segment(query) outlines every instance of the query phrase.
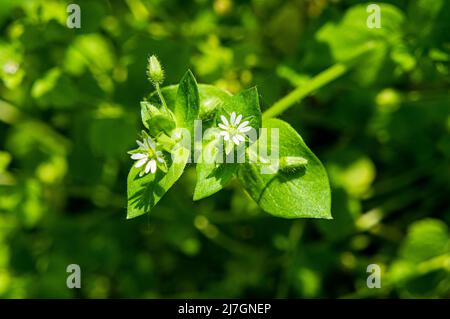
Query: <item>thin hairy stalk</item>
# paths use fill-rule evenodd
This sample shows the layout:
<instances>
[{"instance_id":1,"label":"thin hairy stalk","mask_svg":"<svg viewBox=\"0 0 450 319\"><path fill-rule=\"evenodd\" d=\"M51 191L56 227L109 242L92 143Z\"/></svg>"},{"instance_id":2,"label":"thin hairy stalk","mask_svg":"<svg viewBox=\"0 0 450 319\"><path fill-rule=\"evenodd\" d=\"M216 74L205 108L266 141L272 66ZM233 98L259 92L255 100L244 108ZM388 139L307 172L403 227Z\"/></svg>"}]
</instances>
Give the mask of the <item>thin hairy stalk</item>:
<instances>
[{"instance_id":1,"label":"thin hairy stalk","mask_svg":"<svg viewBox=\"0 0 450 319\"><path fill-rule=\"evenodd\" d=\"M165 100L163 96L161 91L160 86L158 83L155 83L155 87L159 98L164 109L168 114L168 108Z\"/></svg>"}]
</instances>

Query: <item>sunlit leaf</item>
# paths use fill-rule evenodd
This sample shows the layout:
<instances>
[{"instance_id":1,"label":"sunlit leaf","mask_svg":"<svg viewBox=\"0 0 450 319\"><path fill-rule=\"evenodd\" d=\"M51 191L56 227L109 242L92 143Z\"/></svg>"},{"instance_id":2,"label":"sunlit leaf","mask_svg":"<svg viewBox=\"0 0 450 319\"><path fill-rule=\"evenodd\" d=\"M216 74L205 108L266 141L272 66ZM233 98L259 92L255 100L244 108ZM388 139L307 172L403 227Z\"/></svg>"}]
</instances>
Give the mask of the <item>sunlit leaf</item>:
<instances>
[{"instance_id":1,"label":"sunlit leaf","mask_svg":"<svg viewBox=\"0 0 450 319\"><path fill-rule=\"evenodd\" d=\"M300 156L308 160L307 167L291 172L284 172L280 170L274 174L262 173L263 164L246 163L239 168L238 175L240 181L246 190L262 209L273 215L286 218L293 218L306 217L331 219L330 198L330 189L326 172L321 163L306 145L298 133L286 122L276 119L271 119L263 122L263 127L269 129L274 128L279 130L279 145L273 146L278 148L279 156ZM264 135L257 141L259 148L264 147L270 139Z\"/></svg>"},{"instance_id":2,"label":"sunlit leaf","mask_svg":"<svg viewBox=\"0 0 450 319\"><path fill-rule=\"evenodd\" d=\"M151 210L179 178L182 174L189 157L190 153L186 148L180 147L173 152L167 174L158 169L155 174L149 173L141 177L140 178L139 174L143 167L137 169L134 165L130 170L127 181L128 207L127 218L130 219L142 215L151 211ZM169 160L170 156L166 156L166 159Z\"/></svg>"},{"instance_id":3,"label":"sunlit leaf","mask_svg":"<svg viewBox=\"0 0 450 319\"><path fill-rule=\"evenodd\" d=\"M198 118L199 108L199 95L196 81L191 71L187 71L181 80L178 88L176 101L175 103L174 112L178 128L185 128L189 130L192 134L194 126L194 121Z\"/></svg>"}]
</instances>

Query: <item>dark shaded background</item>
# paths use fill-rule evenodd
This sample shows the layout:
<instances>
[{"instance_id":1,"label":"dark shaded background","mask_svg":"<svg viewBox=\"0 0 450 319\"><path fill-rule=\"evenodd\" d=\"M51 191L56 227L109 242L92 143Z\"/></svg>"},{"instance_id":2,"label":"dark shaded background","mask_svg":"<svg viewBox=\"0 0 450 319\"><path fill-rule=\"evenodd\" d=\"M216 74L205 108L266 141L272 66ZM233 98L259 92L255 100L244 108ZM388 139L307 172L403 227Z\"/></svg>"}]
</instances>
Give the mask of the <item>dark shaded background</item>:
<instances>
[{"instance_id":1,"label":"dark shaded background","mask_svg":"<svg viewBox=\"0 0 450 319\"><path fill-rule=\"evenodd\" d=\"M171 0L77 1L81 8L81 29L66 28L66 1L23 1L1 0L0 11L0 298L42 297L299 297L450 297L450 261L448 224L450 220L450 75L450 0L391 1L382 7L382 29L376 30L366 28L366 4L358 6L358 1L321 0L299 1L254 0L178 1ZM326 166L332 186L334 221L278 219L262 212L237 183L206 200L191 202L196 171L190 167L149 216L126 221L126 176L132 163L125 151L133 148L136 135L142 128L139 118L139 101L152 90L145 76L146 58L155 52L165 67L168 84L177 83L187 68L191 68L199 82L213 84L234 92L257 84L264 110L296 87L307 84L316 74L338 63L349 67L346 73L295 105L281 116L293 125ZM79 264L82 270L82 289L69 290L66 286L66 265ZM366 288L366 266L374 262L382 268L382 289Z\"/></svg>"}]
</instances>

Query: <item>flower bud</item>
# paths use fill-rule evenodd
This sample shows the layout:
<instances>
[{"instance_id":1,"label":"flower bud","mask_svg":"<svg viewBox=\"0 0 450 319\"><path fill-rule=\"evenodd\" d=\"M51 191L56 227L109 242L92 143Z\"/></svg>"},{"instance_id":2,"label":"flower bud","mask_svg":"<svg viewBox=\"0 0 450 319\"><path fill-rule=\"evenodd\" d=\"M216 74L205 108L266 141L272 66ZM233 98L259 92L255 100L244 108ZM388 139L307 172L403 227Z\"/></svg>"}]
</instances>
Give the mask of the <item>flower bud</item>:
<instances>
[{"instance_id":1,"label":"flower bud","mask_svg":"<svg viewBox=\"0 0 450 319\"><path fill-rule=\"evenodd\" d=\"M154 84L161 84L164 80L164 70L163 70L159 61L155 55L149 56L147 70L147 75L150 81Z\"/></svg>"},{"instance_id":2,"label":"flower bud","mask_svg":"<svg viewBox=\"0 0 450 319\"><path fill-rule=\"evenodd\" d=\"M306 166L308 162L308 160L302 157L298 156L287 156L285 157L281 157L279 162L281 170L286 171L292 171Z\"/></svg>"},{"instance_id":3,"label":"flower bud","mask_svg":"<svg viewBox=\"0 0 450 319\"><path fill-rule=\"evenodd\" d=\"M167 113L164 109L159 109L152 104L146 101L141 101L141 115L144 125L149 131L152 136L157 136L160 132L164 132L168 134L174 129L176 125L172 114Z\"/></svg>"},{"instance_id":4,"label":"flower bud","mask_svg":"<svg viewBox=\"0 0 450 319\"><path fill-rule=\"evenodd\" d=\"M155 106L149 102L145 101L141 101L140 103L141 109L141 117L144 119L151 117L150 118L161 114L161 111Z\"/></svg>"}]
</instances>

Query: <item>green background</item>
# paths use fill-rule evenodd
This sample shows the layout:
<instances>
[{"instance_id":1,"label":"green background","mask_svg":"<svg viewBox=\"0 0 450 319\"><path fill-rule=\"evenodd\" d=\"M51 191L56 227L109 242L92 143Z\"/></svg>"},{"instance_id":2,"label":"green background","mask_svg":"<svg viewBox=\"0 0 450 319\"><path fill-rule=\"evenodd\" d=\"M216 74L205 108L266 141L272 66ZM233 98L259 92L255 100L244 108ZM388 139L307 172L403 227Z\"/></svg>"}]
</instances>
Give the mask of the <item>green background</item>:
<instances>
[{"instance_id":1,"label":"green background","mask_svg":"<svg viewBox=\"0 0 450 319\"><path fill-rule=\"evenodd\" d=\"M247 0L185 1L179 0L75 1L81 6L81 29L67 29L65 1L0 1L0 298L46 297L83 298L229 297L366 298L450 297L449 223L450 219L450 38L450 1L440 0L394 1L381 5L381 29L368 29L366 5L357 1L321 0L301 1ZM327 84L323 84L280 116L294 126L325 165L332 185L332 220L275 218L261 211L236 181L214 196L194 203L195 168L191 166L149 215L126 221L126 177L132 162L126 152L135 146L136 135L141 129L139 101L153 90L144 73L149 54L157 54L166 70L166 84L176 84L189 67L201 83L214 84L233 93L257 85L263 112L293 89L308 85L315 76L333 65L345 71ZM66 288L66 267L73 263L81 266L82 289ZM368 289L366 267L374 262L382 269L381 289Z\"/></svg>"}]
</instances>

